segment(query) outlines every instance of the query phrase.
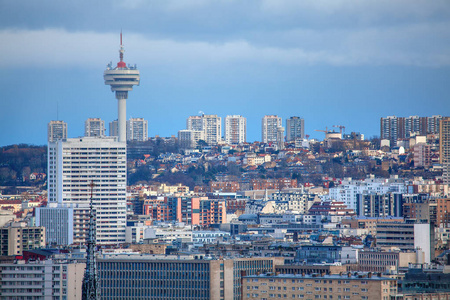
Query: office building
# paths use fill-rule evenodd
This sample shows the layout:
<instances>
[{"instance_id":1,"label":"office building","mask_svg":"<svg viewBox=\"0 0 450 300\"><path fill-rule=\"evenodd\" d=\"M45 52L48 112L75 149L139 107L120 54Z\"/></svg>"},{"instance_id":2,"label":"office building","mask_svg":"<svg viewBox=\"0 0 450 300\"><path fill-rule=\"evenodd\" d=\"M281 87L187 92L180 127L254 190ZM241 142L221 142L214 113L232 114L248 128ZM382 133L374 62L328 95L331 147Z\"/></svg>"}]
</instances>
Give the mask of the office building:
<instances>
[{"instance_id":1,"label":"office building","mask_svg":"<svg viewBox=\"0 0 450 300\"><path fill-rule=\"evenodd\" d=\"M445 117L440 121L439 132L439 143L440 163L443 167L443 184L450 184L450 117Z\"/></svg>"},{"instance_id":2,"label":"office building","mask_svg":"<svg viewBox=\"0 0 450 300\"><path fill-rule=\"evenodd\" d=\"M85 265L84 263L66 262L48 259L43 261L37 260L27 262L23 260L17 260L12 263L4 263L0 264L0 299L56 299L77 300L81 299L81 284Z\"/></svg>"},{"instance_id":3,"label":"office building","mask_svg":"<svg viewBox=\"0 0 450 300\"><path fill-rule=\"evenodd\" d=\"M88 118L85 122L85 137L101 137L105 136L105 122L99 118Z\"/></svg>"},{"instance_id":4,"label":"office building","mask_svg":"<svg viewBox=\"0 0 450 300\"><path fill-rule=\"evenodd\" d=\"M434 257L434 228L428 223L410 223L388 222L383 223L378 223L376 230L376 243L377 247L383 247L387 248L394 247L398 248L403 251L413 251L418 249L424 252L424 259L423 263L429 263Z\"/></svg>"},{"instance_id":5,"label":"office building","mask_svg":"<svg viewBox=\"0 0 450 300\"><path fill-rule=\"evenodd\" d=\"M127 141L140 141L140 142L149 140L148 139L148 121L143 119L144 118L130 118L127 122Z\"/></svg>"},{"instance_id":6,"label":"office building","mask_svg":"<svg viewBox=\"0 0 450 300\"><path fill-rule=\"evenodd\" d=\"M281 299L370 299L388 300L397 295L397 280L387 277L380 277L370 273L352 274L354 273L346 273L341 275L335 275L313 274L311 275L295 274L265 274L246 276L243 277L242 290L242 300Z\"/></svg>"},{"instance_id":7,"label":"office building","mask_svg":"<svg viewBox=\"0 0 450 300\"><path fill-rule=\"evenodd\" d=\"M59 139L67 139L67 125L68 124L63 121L51 121L48 125L48 142L53 142Z\"/></svg>"},{"instance_id":8,"label":"office building","mask_svg":"<svg viewBox=\"0 0 450 300\"><path fill-rule=\"evenodd\" d=\"M246 141L246 118L243 117L239 115L228 115L225 119L225 140L227 144L236 144L245 143Z\"/></svg>"},{"instance_id":9,"label":"office building","mask_svg":"<svg viewBox=\"0 0 450 300\"><path fill-rule=\"evenodd\" d=\"M118 134L119 142L126 142L126 101L128 98L128 92L132 90L134 85L139 85L140 81L140 73L136 66L127 65L123 60L124 50L122 43L122 33L120 36L120 48L119 52L120 60L114 68L111 62L104 72L104 77L105 85L109 85L111 87L111 91L115 93L116 98L118 102Z\"/></svg>"},{"instance_id":10,"label":"office building","mask_svg":"<svg viewBox=\"0 0 450 300\"><path fill-rule=\"evenodd\" d=\"M202 131L190 130L179 130L178 133L178 139L180 148L185 149L193 149L197 147L198 145L198 141L200 140L204 140L204 132Z\"/></svg>"},{"instance_id":11,"label":"office building","mask_svg":"<svg viewBox=\"0 0 450 300\"><path fill-rule=\"evenodd\" d=\"M241 300L241 281L244 274L251 275L263 272L274 272L276 265L283 264L283 258L254 258L216 259L195 259L187 257L176 258L152 256L152 257L127 255L127 257L104 257L98 260L98 266L101 291L101 299L109 300L120 299L137 299L150 298L155 300L172 299L170 300L185 299L208 300L212 299L223 300Z\"/></svg>"},{"instance_id":12,"label":"office building","mask_svg":"<svg viewBox=\"0 0 450 300\"><path fill-rule=\"evenodd\" d=\"M302 140L305 138L304 127L304 119L296 116L293 116L286 120L286 141L288 142L292 142L298 140Z\"/></svg>"},{"instance_id":13,"label":"office building","mask_svg":"<svg viewBox=\"0 0 450 300\"><path fill-rule=\"evenodd\" d=\"M282 127L282 118L275 115L267 115L263 117L262 122L262 142L265 143L278 143L279 139L279 132L278 128Z\"/></svg>"},{"instance_id":14,"label":"office building","mask_svg":"<svg viewBox=\"0 0 450 300\"><path fill-rule=\"evenodd\" d=\"M89 211L89 202L91 195L91 183L94 184L92 195L97 221L97 244L117 244L125 241L126 208L126 144L117 141L115 137L92 138L84 137L49 143L48 150L48 203L60 206L72 205L74 210L74 242L79 241L83 242L87 231Z\"/></svg>"},{"instance_id":15,"label":"office building","mask_svg":"<svg viewBox=\"0 0 450 300\"><path fill-rule=\"evenodd\" d=\"M73 236L74 238L74 208L69 206L70 207L66 207L62 206L49 207L51 206L43 207L35 207L36 226L43 226L45 229L45 245L57 246L70 245L74 243Z\"/></svg>"}]
</instances>

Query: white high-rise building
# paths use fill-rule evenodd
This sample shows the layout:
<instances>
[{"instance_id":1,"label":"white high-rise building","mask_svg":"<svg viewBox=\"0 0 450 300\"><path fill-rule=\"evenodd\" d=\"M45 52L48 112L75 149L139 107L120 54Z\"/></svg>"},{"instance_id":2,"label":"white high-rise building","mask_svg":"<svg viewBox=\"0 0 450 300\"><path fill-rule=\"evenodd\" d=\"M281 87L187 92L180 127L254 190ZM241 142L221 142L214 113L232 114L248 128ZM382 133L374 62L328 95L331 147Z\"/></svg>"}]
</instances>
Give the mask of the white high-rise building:
<instances>
[{"instance_id":1,"label":"white high-rise building","mask_svg":"<svg viewBox=\"0 0 450 300\"><path fill-rule=\"evenodd\" d=\"M228 115L225 119L225 140L227 144L236 144L245 143L246 141L246 118L243 117L239 115Z\"/></svg>"},{"instance_id":2,"label":"white high-rise building","mask_svg":"<svg viewBox=\"0 0 450 300\"><path fill-rule=\"evenodd\" d=\"M53 142L59 139L67 139L67 125L68 124L63 121L57 120L59 121L51 121L48 125L48 142Z\"/></svg>"},{"instance_id":3,"label":"white high-rise building","mask_svg":"<svg viewBox=\"0 0 450 300\"><path fill-rule=\"evenodd\" d=\"M143 119L144 118L130 118L127 122L127 141L147 141L148 139L148 121Z\"/></svg>"},{"instance_id":4,"label":"white high-rise building","mask_svg":"<svg viewBox=\"0 0 450 300\"><path fill-rule=\"evenodd\" d=\"M199 131L203 131L203 120L202 116L189 116L186 123L186 129L189 130Z\"/></svg>"},{"instance_id":5,"label":"white high-rise building","mask_svg":"<svg viewBox=\"0 0 450 300\"><path fill-rule=\"evenodd\" d=\"M265 143L269 143L271 142L276 143L279 141L278 134L279 134L278 127L282 127L282 118L275 115L267 115L263 117L262 122L262 142Z\"/></svg>"},{"instance_id":6,"label":"white high-rise building","mask_svg":"<svg viewBox=\"0 0 450 300\"><path fill-rule=\"evenodd\" d=\"M286 120L286 138L288 142L291 142L297 140L303 140L305 136L304 131L304 119L296 116L294 116Z\"/></svg>"},{"instance_id":7,"label":"white high-rise building","mask_svg":"<svg viewBox=\"0 0 450 300\"><path fill-rule=\"evenodd\" d=\"M112 244L123 243L125 239L126 213L126 143L118 142L116 137L106 137L100 138L84 137L69 139L63 141L59 140L48 145L48 205L56 204L62 206L70 205L74 207L73 217L74 229L74 240L76 244L80 236L84 236L87 231L88 223L85 219L89 211L89 202L91 195L91 183L94 184L92 196L96 214L97 244Z\"/></svg>"},{"instance_id":8,"label":"white high-rise building","mask_svg":"<svg viewBox=\"0 0 450 300\"><path fill-rule=\"evenodd\" d=\"M202 116L203 122L203 129L205 140L206 141L208 145L216 145L222 139L221 132L221 118L216 115L204 115Z\"/></svg>"},{"instance_id":9,"label":"white high-rise building","mask_svg":"<svg viewBox=\"0 0 450 300\"><path fill-rule=\"evenodd\" d=\"M202 131L188 130L179 130L178 132L178 136L179 146L184 149L192 149L196 148L198 140L204 140L204 132Z\"/></svg>"},{"instance_id":10,"label":"white high-rise building","mask_svg":"<svg viewBox=\"0 0 450 300\"><path fill-rule=\"evenodd\" d=\"M105 136L105 122L99 118L88 118L85 122L85 137L101 137Z\"/></svg>"}]
</instances>

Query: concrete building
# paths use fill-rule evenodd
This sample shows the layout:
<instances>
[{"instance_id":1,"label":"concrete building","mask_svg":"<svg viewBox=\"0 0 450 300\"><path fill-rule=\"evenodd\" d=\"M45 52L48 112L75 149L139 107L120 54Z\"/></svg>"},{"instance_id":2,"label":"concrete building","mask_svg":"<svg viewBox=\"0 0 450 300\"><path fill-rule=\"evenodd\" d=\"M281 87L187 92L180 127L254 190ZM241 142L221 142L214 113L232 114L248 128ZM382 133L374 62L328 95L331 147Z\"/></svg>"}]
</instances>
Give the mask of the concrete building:
<instances>
[{"instance_id":1,"label":"concrete building","mask_svg":"<svg viewBox=\"0 0 450 300\"><path fill-rule=\"evenodd\" d=\"M357 194L357 203L356 212L358 216L372 217L376 218L393 217L402 217L402 201L401 194L387 193L389 194Z\"/></svg>"},{"instance_id":2,"label":"concrete building","mask_svg":"<svg viewBox=\"0 0 450 300\"><path fill-rule=\"evenodd\" d=\"M202 116L203 124L204 138L208 145L215 145L220 141L222 140L221 122L221 118L216 115L204 115Z\"/></svg>"},{"instance_id":3,"label":"concrete building","mask_svg":"<svg viewBox=\"0 0 450 300\"><path fill-rule=\"evenodd\" d=\"M27 262L23 260L18 260L13 263L4 263L0 264L0 299L38 299L47 300L56 299L77 300L81 299L81 288L85 266L85 263L80 263L62 262L49 260L41 261L39 260Z\"/></svg>"},{"instance_id":4,"label":"concrete building","mask_svg":"<svg viewBox=\"0 0 450 300\"><path fill-rule=\"evenodd\" d=\"M387 248L396 247L403 251L414 251L415 249L419 249L424 252L424 263L429 263L434 257L434 228L431 228L429 223L419 224L421 223L405 223L391 222L389 223L378 223L376 230L376 243L377 247Z\"/></svg>"},{"instance_id":5,"label":"concrete building","mask_svg":"<svg viewBox=\"0 0 450 300\"><path fill-rule=\"evenodd\" d=\"M186 122L186 129L188 130L199 131L203 131L203 121L202 116L189 116Z\"/></svg>"},{"instance_id":6,"label":"concrete building","mask_svg":"<svg viewBox=\"0 0 450 300\"><path fill-rule=\"evenodd\" d=\"M17 255L22 255L23 251L30 250L38 248L45 247L45 228L41 226L28 226L24 223L11 223L0 229L0 256Z\"/></svg>"},{"instance_id":7,"label":"concrete building","mask_svg":"<svg viewBox=\"0 0 450 300\"><path fill-rule=\"evenodd\" d=\"M70 139L49 143L48 150L48 203L60 206L73 205L74 209L74 243L79 238L83 243L87 228L88 205L91 195L91 183L93 183L93 200L97 224L97 244L115 244L125 242L126 208L126 144L117 141L116 137L92 138L86 137Z\"/></svg>"},{"instance_id":8,"label":"concrete building","mask_svg":"<svg viewBox=\"0 0 450 300\"><path fill-rule=\"evenodd\" d=\"M294 116L287 119L286 120L286 141L289 142L295 141L299 139L302 140L305 138L305 134L304 119L296 116Z\"/></svg>"},{"instance_id":9,"label":"concrete building","mask_svg":"<svg viewBox=\"0 0 450 300\"><path fill-rule=\"evenodd\" d=\"M85 122L85 132L84 136L87 137L101 137L105 136L105 130L106 130L105 126L105 122L99 118L88 118Z\"/></svg>"},{"instance_id":10,"label":"concrete building","mask_svg":"<svg viewBox=\"0 0 450 300\"><path fill-rule=\"evenodd\" d=\"M414 160L414 167L421 167L428 168L432 166L432 156L431 145L428 145L424 143L418 143L413 146Z\"/></svg>"},{"instance_id":11,"label":"concrete building","mask_svg":"<svg viewBox=\"0 0 450 300\"><path fill-rule=\"evenodd\" d=\"M118 136L118 121L117 119L109 123L109 136Z\"/></svg>"},{"instance_id":12,"label":"concrete building","mask_svg":"<svg viewBox=\"0 0 450 300\"><path fill-rule=\"evenodd\" d=\"M193 149L197 147L199 139L200 140L205 140L204 133L201 129L201 131L189 130L179 130L178 133L178 139L180 148L185 149Z\"/></svg>"},{"instance_id":13,"label":"concrete building","mask_svg":"<svg viewBox=\"0 0 450 300\"><path fill-rule=\"evenodd\" d=\"M239 115L228 115L225 119L225 140L227 144L238 144L246 142L246 128L247 130L246 118Z\"/></svg>"},{"instance_id":14,"label":"concrete building","mask_svg":"<svg viewBox=\"0 0 450 300\"><path fill-rule=\"evenodd\" d=\"M127 130L127 141L140 141L140 142L149 140L148 139L148 121L142 118L130 118L127 122L126 126Z\"/></svg>"},{"instance_id":15,"label":"concrete building","mask_svg":"<svg viewBox=\"0 0 450 300\"><path fill-rule=\"evenodd\" d=\"M279 141L278 136L279 135L278 128L283 126L282 125L282 118L275 115L267 115L263 117L262 122L262 142L265 143L269 143L271 142L276 143Z\"/></svg>"},{"instance_id":16,"label":"concrete building","mask_svg":"<svg viewBox=\"0 0 450 300\"><path fill-rule=\"evenodd\" d=\"M362 299L373 299L388 300L397 294L397 280L391 278L372 275L372 273L365 273L357 274L348 273L341 275L329 275L315 274L309 275L295 274L265 274L246 276L243 277L242 290L242 300L283 299Z\"/></svg>"},{"instance_id":17,"label":"concrete building","mask_svg":"<svg viewBox=\"0 0 450 300\"><path fill-rule=\"evenodd\" d=\"M439 124L442 118L441 116L423 117L415 116L403 117L389 116L385 118L381 118L380 123L380 137L383 141L383 139L389 140L391 147L396 145L398 140L407 138L418 135L425 136L428 134L439 134Z\"/></svg>"},{"instance_id":18,"label":"concrete building","mask_svg":"<svg viewBox=\"0 0 450 300\"><path fill-rule=\"evenodd\" d=\"M67 123L63 121L57 120L59 121L51 121L48 125L48 142L53 142L59 139L67 139Z\"/></svg>"},{"instance_id":19,"label":"concrete building","mask_svg":"<svg viewBox=\"0 0 450 300\"><path fill-rule=\"evenodd\" d=\"M424 252L419 250L417 251L410 251L406 252L398 251L383 251L375 249L371 249L370 251L358 251L358 263L359 271L370 272L384 273L385 272L398 272L400 268L408 268L410 263L418 263L424 261Z\"/></svg>"},{"instance_id":20,"label":"concrete building","mask_svg":"<svg viewBox=\"0 0 450 300\"><path fill-rule=\"evenodd\" d=\"M56 207L36 207L35 211L36 223L37 226L43 226L45 229L45 245L70 245L74 243L74 211L73 207L67 206L66 207L62 206Z\"/></svg>"},{"instance_id":21,"label":"concrete building","mask_svg":"<svg viewBox=\"0 0 450 300\"><path fill-rule=\"evenodd\" d=\"M445 117L440 121L439 128L439 144L440 162L443 167L443 184L450 184L450 117Z\"/></svg>"},{"instance_id":22,"label":"concrete building","mask_svg":"<svg viewBox=\"0 0 450 300\"><path fill-rule=\"evenodd\" d=\"M115 257L106 257L98 259L98 266L101 291L101 299L113 300L150 298L155 300L172 299L190 299L207 300L211 299L224 300L241 300L241 282L243 274L251 275L264 272L274 272L276 265L282 264L283 260L279 258L243 258L211 260L204 259L180 258L175 258L154 256L128 255L122 258L119 255Z\"/></svg>"}]
</instances>

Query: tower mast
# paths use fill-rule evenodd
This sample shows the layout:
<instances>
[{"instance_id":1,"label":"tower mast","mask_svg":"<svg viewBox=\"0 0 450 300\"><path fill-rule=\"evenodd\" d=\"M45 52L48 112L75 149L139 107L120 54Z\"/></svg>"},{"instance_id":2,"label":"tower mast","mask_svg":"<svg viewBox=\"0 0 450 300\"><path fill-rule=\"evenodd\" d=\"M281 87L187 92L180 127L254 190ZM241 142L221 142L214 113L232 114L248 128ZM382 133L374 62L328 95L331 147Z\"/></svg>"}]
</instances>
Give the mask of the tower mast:
<instances>
[{"instance_id":1,"label":"tower mast","mask_svg":"<svg viewBox=\"0 0 450 300\"><path fill-rule=\"evenodd\" d=\"M95 185L92 180L90 185L91 189L90 202L89 227L88 229L87 248L86 267L82 284L82 300L99 300L99 282L98 278L96 261L95 256L96 245L95 232L95 227L93 207L93 189Z\"/></svg>"}]
</instances>

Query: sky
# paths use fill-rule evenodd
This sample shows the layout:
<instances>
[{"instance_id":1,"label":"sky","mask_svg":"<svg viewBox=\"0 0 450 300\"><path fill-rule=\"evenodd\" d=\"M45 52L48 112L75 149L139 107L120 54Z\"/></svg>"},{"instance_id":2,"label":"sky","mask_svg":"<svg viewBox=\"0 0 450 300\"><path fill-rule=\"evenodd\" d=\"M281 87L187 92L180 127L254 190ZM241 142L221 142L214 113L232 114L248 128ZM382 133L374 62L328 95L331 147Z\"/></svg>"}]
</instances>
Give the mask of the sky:
<instances>
[{"instance_id":1,"label":"sky","mask_svg":"<svg viewBox=\"0 0 450 300\"><path fill-rule=\"evenodd\" d=\"M47 124L52 120L63 120L68 123L68 137L76 137L84 135L84 121L91 117L101 117L107 124L117 118L117 101L109 87L104 85L103 72L109 62L117 63L121 29L125 49L124 62L138 66L142 81L128 94L127 117L143 117L149 121L149 136L170 136L185 128L188 116L202 113L222 116L235 114L247 117L247 142L261 140L261 120L264 115L274 114L286 119L292 116L305 118L305 130L311 137L323 139L323 133L316 131L342 124L347 132L361 132L368 138L379 135L380 116L450 116L450 2L446 0L368 0L362 1L326 0L262 0L258 1L218 0L112 0L108 1L90 0L69 1L65 0L0 0L0 146L22 143L41 145L47 144Z\"/></svg>"}]
</instances>

